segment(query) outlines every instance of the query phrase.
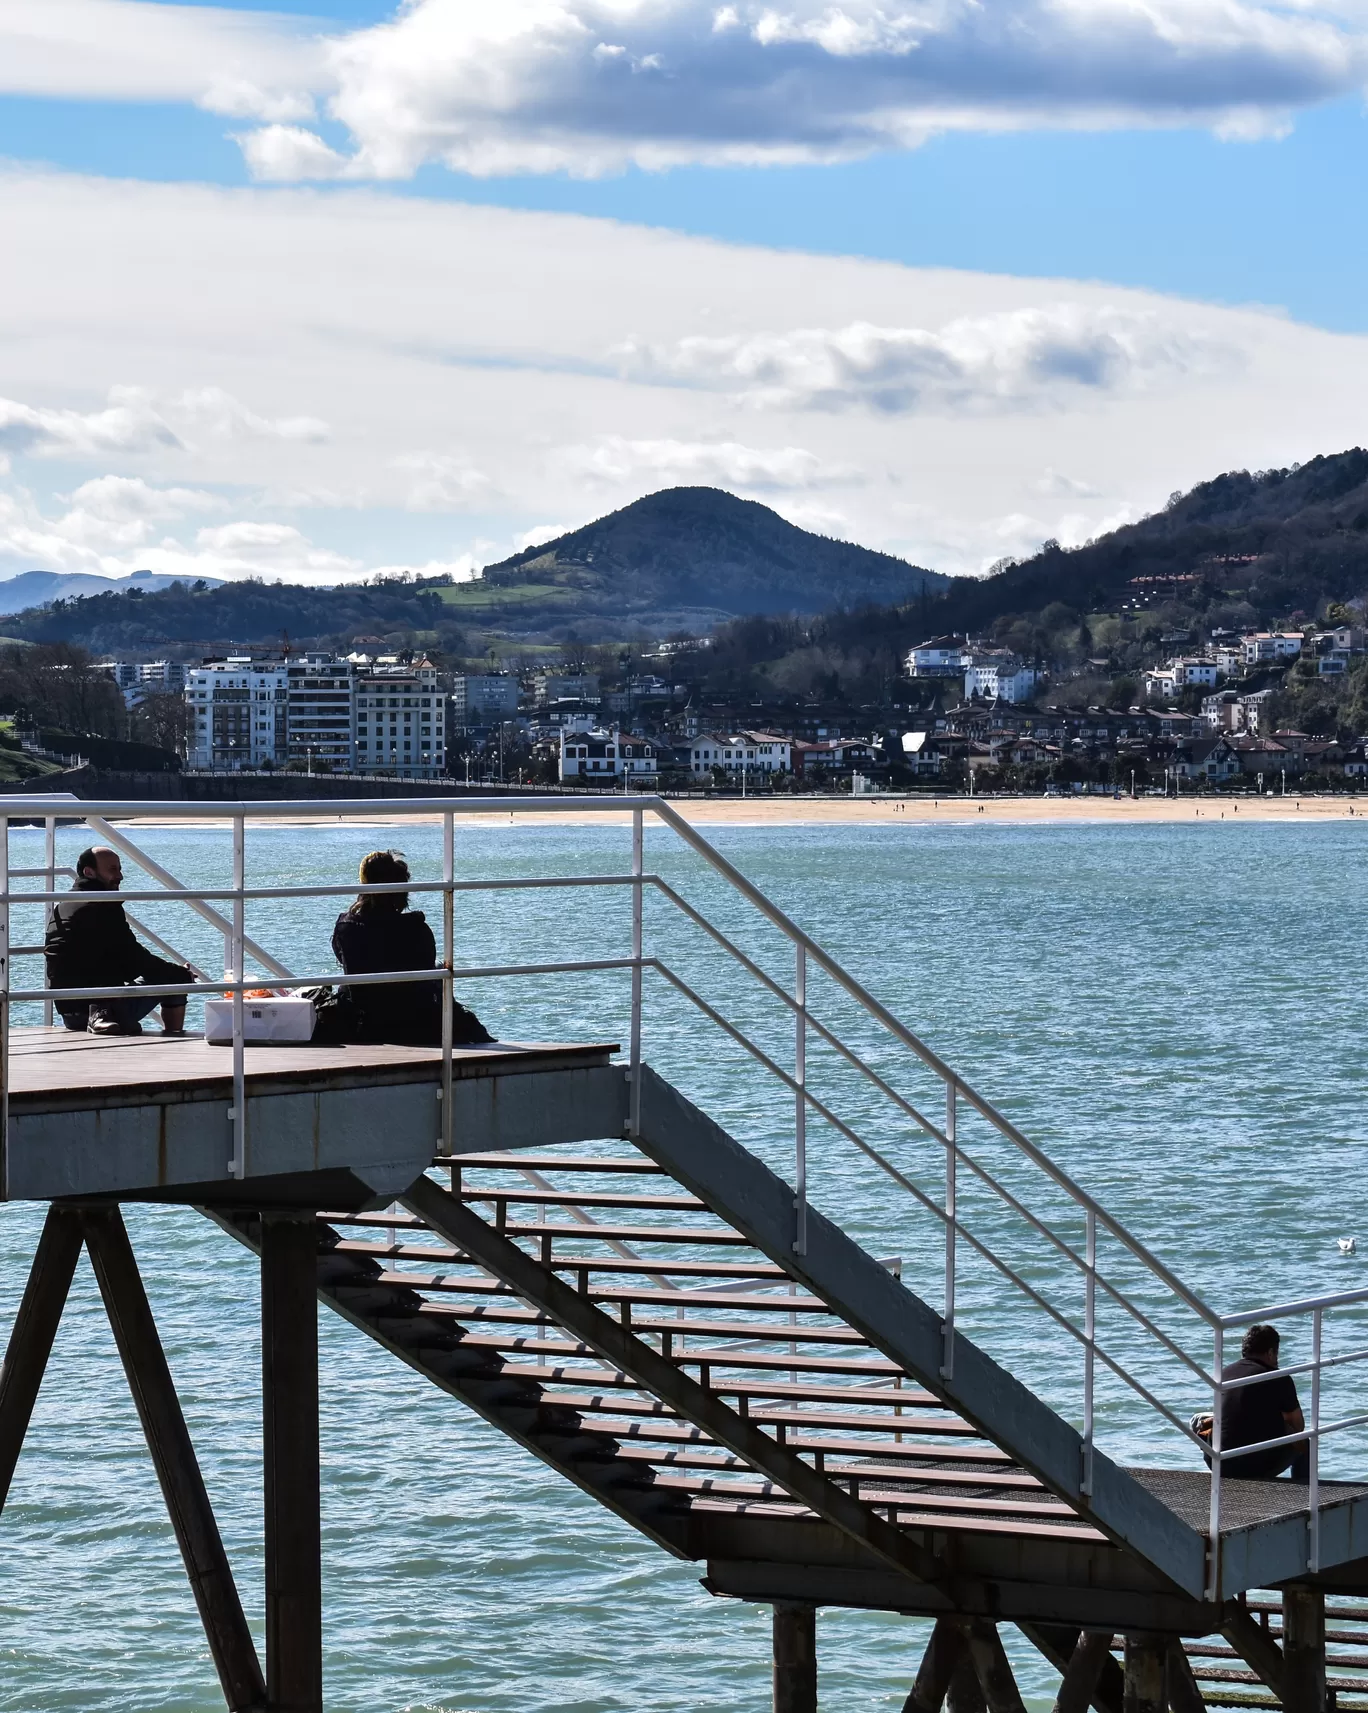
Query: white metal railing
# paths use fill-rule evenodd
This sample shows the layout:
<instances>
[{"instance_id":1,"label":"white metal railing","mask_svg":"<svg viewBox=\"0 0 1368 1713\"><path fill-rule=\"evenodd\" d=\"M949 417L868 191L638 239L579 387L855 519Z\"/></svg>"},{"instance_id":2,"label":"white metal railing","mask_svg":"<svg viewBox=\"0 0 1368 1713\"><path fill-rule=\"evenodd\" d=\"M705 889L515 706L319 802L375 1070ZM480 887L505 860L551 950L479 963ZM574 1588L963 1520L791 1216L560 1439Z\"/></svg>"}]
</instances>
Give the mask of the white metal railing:
<instances>
[{"instance_id":1,"label":"white metal railing","mask_svg":"<svg viewBox=\"0 0 1368 1713\"><path fill-rule=\"evenodd\" d=\"M452 1154L453 1004L456 981L623 971L630 975L629 1132L639 1134L646 976L654 976L710 1021L791 1094L793 1115L794 1252L806 1251L811 1175L808 1125L814 1116L894 1181L942 1234L944 1292L942 1378L953 1380L961 1254L976 1258L1080 1348L1081 1493L1092 1493L1100 1367L1131 1391L1159 1421L1202 1450L1211 1463L1209 1593L1217 1594L1224 1465L1256 1453L1306 1448L1309 1466L1307 1568L1319 1568L1320 1447L1325 1438L1368 1423L1368 1413L1325 1418L1322 1393L1325 1376L1368 1359L1368 1348L1326 1354L1323 1337L1329 1316L1368 1304L1368 1290L1335 1293L1220 1314L865 989L661 798L592 798L576 803L577 813L631 815L631 866L628 874L457 879L454 834L456 818L492 812L481 799L386 799L385 818L440 821L442 878L372 885L249 886L246 882L246 824L320 814L318 803L151 804L0 797L0 1194L8 1136L10 1027L13 1006L41 1002L48 1023L56 1000L88 1001L126 996L128 989L20 987L12 981L11 958L39 953L38 945L9 947L12 910L49 907L70 894L59 890L54 837L58 819L77 819L139 866L157 884L109 895L110 903L181 902L223 937L223 977L138 988L146 998L227 993L233 1004L231 1175L243 1175L248 1157L243 994L264 980L246 971L253 959L273 984L299 988L344 980L348 986L431 980L442 984L442 1129L434 1144L439 1157ZM442 926L438 969L357 975L297 974L246 935L249 902L400 893L441 895ZM457 894L545 889L626 887L630 895L630 955L457 967L454 954L454 907ZM719 948L792 1023L792 1069L788 1068L646 945L646 890ZM646 872L644 828L648 814L668 829L790 944L794 961L792 992L662 875ZM231 885L189 888L109 822L112 815L124 822L189 820L226 824L231 833ZM812 1008L812 970L820 971L900 1049L900 1062L929 1072L943 1099L943 1121L909 1097ZM926 1174L872 1141L814 1083L809 1047L814 1041L835 1055L898 1122L897 1147L920 1134L943 1156L940 1171ZM1310 1416L1300 1429L1251 1445L1223 1444L1224 1405L1240 1390L1281 1377L1310 1376ZM1225 1378L1225 1336L1255 1323L1308 1322L1311 1359L1244 1378ZM966 1141L965 1118L973 1115L1005 1146L1012 1173L1026 1167L1082 1230L1036 1212L1011 1172L994 1168ZM1172 1364L1183 1385L1200 1388L1212 1401L1213 1429L1208 1446L1149 1378L1154 1359ZM985 1192L1012 1232L1039 1244L1028 1265L1005 1256L1003 1239L970 1227L963 1209L968 1187ZM43 867L10 868L9 832L16 818L45 826ZM1145 1355L1128 1361L1100 1332L1102 1308L1114 1313ZM564 813L564 797L504 797L497 813ZM328 803L329 823L377 815L370 799ZM1062 1306L1041 1271L1081 1285L1082 1309ZM1192 1354L1190 1337L1161 1323L1176 1314L1190 1318L1211 1354ZM142 923L137 925L167 956L189 962ZM42 880L42 891L14 891L15 880ZM1098 1256L1104 1238L1116 1254L1105 1268Z\"/></svg>"}]
</instances>

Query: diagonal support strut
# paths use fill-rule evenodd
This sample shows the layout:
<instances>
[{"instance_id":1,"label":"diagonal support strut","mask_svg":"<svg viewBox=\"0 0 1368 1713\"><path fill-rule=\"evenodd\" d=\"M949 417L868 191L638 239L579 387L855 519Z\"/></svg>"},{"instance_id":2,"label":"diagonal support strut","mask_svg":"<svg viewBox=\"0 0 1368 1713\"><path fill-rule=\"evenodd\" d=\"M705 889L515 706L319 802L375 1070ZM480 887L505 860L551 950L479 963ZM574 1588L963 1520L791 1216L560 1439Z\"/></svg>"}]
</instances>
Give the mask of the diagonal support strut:
<instances>
[{"instance_id":1,"label":"diagonal support strut","mask_svg":"<svg viewBox=\"0 0 1368 1713\"><path fill-rule=\"evenodd\" d=\"M167 1506L227 1704L236 1713L266 1708L266 1689L258 1659L127 1232L117 1206L82 1209L80 1223Z\"/></svg>"},{"instance_id":2,"label":"diagonal support strut","mask_svg":"<svg viewBox=\"0 0 1368 1713\"><path fill-rule=\"evenodd\" d=\"M3 1363L0 1367L0 1512L5 1504L84 1241L78 1214L52 1205L48 1212Z\"/></svg>"}]
</instances>

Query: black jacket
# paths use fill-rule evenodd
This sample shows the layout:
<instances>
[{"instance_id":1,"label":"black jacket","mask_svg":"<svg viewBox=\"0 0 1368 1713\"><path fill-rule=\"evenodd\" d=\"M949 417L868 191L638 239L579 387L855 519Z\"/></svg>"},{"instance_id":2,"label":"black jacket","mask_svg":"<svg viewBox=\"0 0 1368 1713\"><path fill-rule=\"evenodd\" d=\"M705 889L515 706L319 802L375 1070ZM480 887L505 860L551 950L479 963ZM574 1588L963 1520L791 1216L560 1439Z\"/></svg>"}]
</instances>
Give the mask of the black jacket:
<instances>
[{"instance_id":1,"label":"black jacket","mask_svg":"<svg viewBox=\"0 0 1368 1713\"><path fill-rule=\"evenodd\" d=\"M406 982L340 988L334 1003L320 1008L316 1040L385 1042L429 1046L441 1044L441 982ZM332 937L333 953L348 975L437 968L435 937L421 912L367 911L358 915L349 910L338 917ZM453 1008L453 1039L458 1043L480 1043L492 1039L475 1016L457 1003Z\"/></svg>"},{"instance_id":2,"label":"black jacket","mask_svg":"<svg viewBox=\"0 0 1368 1713\"><path fill-rule=\"evenodd\" d=\"M184 968L157 957L136 939L120 902L92 902L89 895L111 900L116 896L89 880L79 880L73 890L75 896L52 907L44 942L47 985L52 988L108 987L131 984L140 979L149 983L187 983L193 978Z\"/></svg>"}]
</instances>

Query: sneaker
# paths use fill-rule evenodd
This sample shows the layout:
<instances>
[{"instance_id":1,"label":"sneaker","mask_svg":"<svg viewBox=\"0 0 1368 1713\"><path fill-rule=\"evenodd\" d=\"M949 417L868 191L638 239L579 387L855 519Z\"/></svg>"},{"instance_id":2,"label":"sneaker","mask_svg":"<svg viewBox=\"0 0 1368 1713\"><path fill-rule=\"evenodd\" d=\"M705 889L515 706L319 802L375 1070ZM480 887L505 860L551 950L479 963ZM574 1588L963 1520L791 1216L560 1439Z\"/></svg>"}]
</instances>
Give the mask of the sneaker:
<instances>
[{"instance_id":1,"label":"sneaker","mask_svg":"<svg viewBox=\"0 0 1368 1713\"><path fill-rule=\"evenodd\" d=\"M142 1023L135 1022L129 1027L125 1027L113 1012L101 1006L91 1006L87 1027L87 1032L97 1036L113 1036L142 1035Z\"/></svg>"}]
</instances>

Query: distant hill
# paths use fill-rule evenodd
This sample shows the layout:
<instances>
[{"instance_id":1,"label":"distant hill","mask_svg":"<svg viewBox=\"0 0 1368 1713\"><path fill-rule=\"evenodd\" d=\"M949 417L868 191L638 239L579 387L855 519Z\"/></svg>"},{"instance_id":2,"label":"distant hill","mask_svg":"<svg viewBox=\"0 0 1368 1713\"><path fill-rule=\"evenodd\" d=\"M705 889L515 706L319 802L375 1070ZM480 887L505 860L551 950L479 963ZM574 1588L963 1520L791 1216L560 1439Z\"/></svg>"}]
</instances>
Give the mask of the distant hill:
<instances>
[{"instance_id":1,"label":"distant hill","mask_svg":"<svg viewBox=\"0 0 1368 1713\"><path fill-rule=\"evenodd\" d=\"M141 570L120 578L110 578L88 573L28 571L0 582L0 616L18 613L55 600L109 593L124 593L134 590L144 593L165 590L178 580L172 576ZM198 579L205 587L219 587L221 579Z\"/></svg>"},{"instance_id":2,"label":"distant hill","mask_svg":"<svg viewBox=\"0 0 1368 1713\"><path fill-rule=\"evenodd\" d=\"M454 605L492 610L525 626L537 618L629 619L636 625L656 630L708 628L727 617L780 612L818 613L838 606L902 602L945 589L949 579L890 555L797 528L768 507L713 488L677 488L657 492L572 532L486 568L481 583L452 591Z\"/></svg>"},{"instance_id":3,"label":"distant hill","mask_svg":"<svg viewBox=\"0 0 1368 1713\"><path fill-rule=\"evenodd\" d=\"M1050 543L1028 559L1008 564L985 579L955 578L933 615L939 628L980 629L1010 613L1028 614L1060 602L1080 611L1096 611L1140 594L1202 609L1214 603L1239 603L1261 621L1314 612L1318 600L1350 600L1368 591L1368 451L1356 448L1283 469L1229 472L1171 499L1166 509L1069 551Z\"/></svg>"}]
</instances>

